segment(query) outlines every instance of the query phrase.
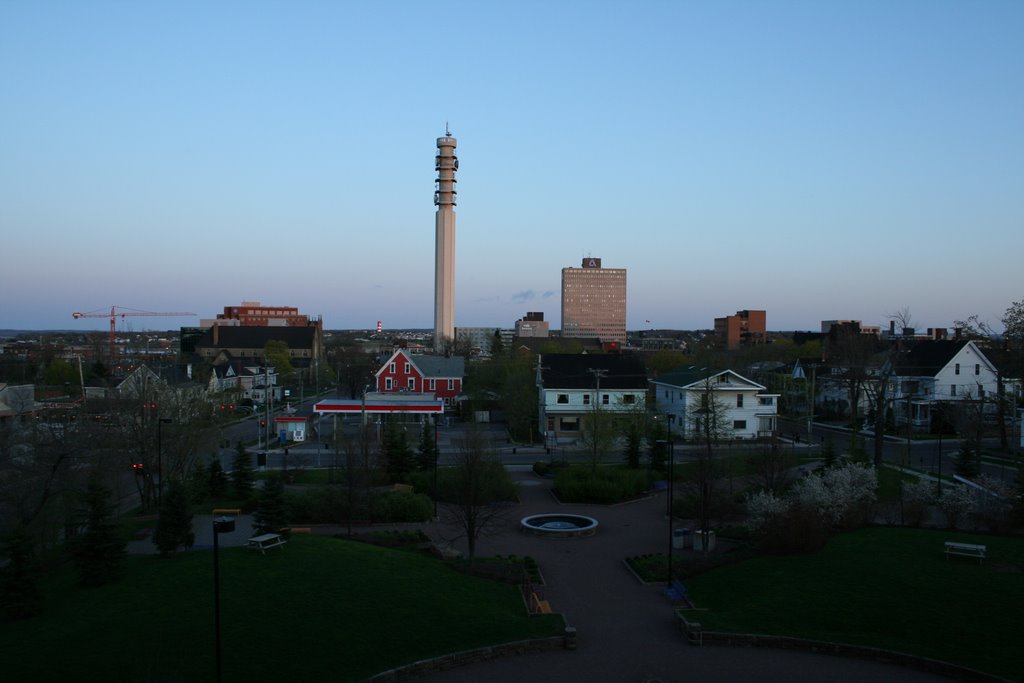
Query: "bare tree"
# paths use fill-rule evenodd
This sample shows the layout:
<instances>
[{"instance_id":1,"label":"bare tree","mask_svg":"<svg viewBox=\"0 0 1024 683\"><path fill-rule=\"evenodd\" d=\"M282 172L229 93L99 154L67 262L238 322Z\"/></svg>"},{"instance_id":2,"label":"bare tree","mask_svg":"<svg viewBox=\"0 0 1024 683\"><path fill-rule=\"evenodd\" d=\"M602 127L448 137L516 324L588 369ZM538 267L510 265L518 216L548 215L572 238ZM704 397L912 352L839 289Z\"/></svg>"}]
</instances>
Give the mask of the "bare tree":
<instances>
[{"instance_id":1,"label":"bare tree","mask_svg":"<svg viewBox=\"0 0 1024 683\"><path fill-rule=\"evenodd\" d=\"M697 489L699 532L702 536L702 547L705 554L708 550L708 537L710 522L711 503L717 476L716 452L722 441L729 439L733 433L733 426L729 420L729 406L717 397L711 378L706 378L700 390L700 400L688 410L688 416L693 428L689 432L692 439L702 447L696 451L696 458L693 481Z\"/></svg>"},{"instance_id":2,"label":"bare tree","mask_svg":"<svg viewBox=\"0 0 1024 683\"><path fill-rule=\"evenodd\" d=\"M505 518L507 506L500 504L514 494L514 485L489 445L484 432L472 430L457 442L453 466L445 468L438 481L438 493L440 500L444 501L444 520L458 530L457 536L445 540L450 542L462 538L466 539L469 561L475 560L478 537L493 533Z\"/></svg>"}]
</instances>

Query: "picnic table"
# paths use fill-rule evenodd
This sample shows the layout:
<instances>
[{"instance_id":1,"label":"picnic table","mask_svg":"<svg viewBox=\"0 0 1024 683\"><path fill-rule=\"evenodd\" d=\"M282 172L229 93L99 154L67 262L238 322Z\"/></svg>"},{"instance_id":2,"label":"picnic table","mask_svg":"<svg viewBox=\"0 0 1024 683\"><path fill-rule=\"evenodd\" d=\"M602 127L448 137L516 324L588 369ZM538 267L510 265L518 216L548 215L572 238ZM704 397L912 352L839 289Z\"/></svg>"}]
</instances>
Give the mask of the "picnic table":
<instances>
[{"instance_id":1,"label":"picnic table","mask_svg":"<svg viewBox=\"0 0 1024 683\"><path fill-rule=\"evenodd\" d=\"M268 533L253 537L248 540L248 548L253 549L258 549L263 555L267 549L283 545L286 541L280 534L272 533Z\"/></svg>"}]
</instances>

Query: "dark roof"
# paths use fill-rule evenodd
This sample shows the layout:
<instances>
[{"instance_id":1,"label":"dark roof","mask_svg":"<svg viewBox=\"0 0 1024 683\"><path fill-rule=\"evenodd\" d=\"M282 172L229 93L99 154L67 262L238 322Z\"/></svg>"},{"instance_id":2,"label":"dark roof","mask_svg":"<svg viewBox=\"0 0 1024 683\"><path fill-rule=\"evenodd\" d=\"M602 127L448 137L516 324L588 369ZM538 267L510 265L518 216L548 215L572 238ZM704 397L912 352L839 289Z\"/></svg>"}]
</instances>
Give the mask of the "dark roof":
<instances>
[{"instance_id":1,"label":"dark roof","mask_svg":"<svg viewBox=\"0 0 1024 683\"><path fill-rule=\"evenodd\" d=\"M566 338L550 336L548 337L515 337L513 344L514 348L528 350L533 353L543 353L544 349L557 349L572 353L578 353L580 349L599 353L603 348L599 338Z\"/></svg>"},{"instance_id":2,"label":"dark roof","mask_svg":"<svg viewBox=\"0 0 1024 683\"><path fill-rule=\"evenodd\" d=\"M263 349L268 341L284 341L290 349L313 349L317 329L313 326L304 327L266 326L219 326L218 340L216 345L213 340L213 328L207 329L195 344L196 348L234 348Z\"/></svg>"},{"instance_id":3,"label":"dark roof","mask_svg":"<svg viewBox=\"0 0 1024 683\"><path fill-rule=\"evenodd\" d=\"M678 368L663 374L653 381L673 386L683 387L716 375L724 371L723 369L719 369L702 366L691 365Z\"/></svg>"},{"instance_id":4,"label":"dark roof","mask_svg":"<svg viewBox=\"0 0 1024 683\"><path fill-rule=\"evenodd\" d=\"M425 378L463 378L465 374L465 359L460 356L447 357L432 355L408 355L411 361L422 373Z\"/></svg>"},{"instance_id":5,"label":"dark roof","mask_svg":"<svg viewBox=\"0 0 1024 683\"><path fill-rule=\"evenodd\" d=\"M899 357L895 364L896 374L900 376L934 376L953 359L952 358L969 342L962 340L936 340L934 341L923 341L916 344L907 352Z\"/></svg>"},{"instance_id":6,"label":"dark roof","mask_svg":"<svg viewBox=\"0 0 1024 683\"><path fill-rule=\"evenodd\" d=\"M544 354L540 357L543 386L549 388L582 389L596 387L595 373L591 370L601 370L605 371L600 380L601 389L646 389L647 377L645 365L639 356L628 354Z\"/></svg>"}]
</instances>

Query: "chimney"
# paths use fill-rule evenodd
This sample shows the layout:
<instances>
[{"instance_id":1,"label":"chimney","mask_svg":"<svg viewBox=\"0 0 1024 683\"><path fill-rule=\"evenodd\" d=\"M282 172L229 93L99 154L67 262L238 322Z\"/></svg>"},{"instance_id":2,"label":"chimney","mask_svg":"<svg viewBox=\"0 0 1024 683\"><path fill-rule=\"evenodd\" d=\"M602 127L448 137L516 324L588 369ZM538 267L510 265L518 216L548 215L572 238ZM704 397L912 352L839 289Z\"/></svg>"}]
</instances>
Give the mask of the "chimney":
<instances>
[{"instance_id":1,"label":"chimney","mask_svg":"<svg viewBox=\"0 0 1024 683\"><path fill-rule=\"evenodd\" d=\"M213 344L215 348L219 345L219 325L214 321L213 330Z\"/></svg>"}]
</instances>

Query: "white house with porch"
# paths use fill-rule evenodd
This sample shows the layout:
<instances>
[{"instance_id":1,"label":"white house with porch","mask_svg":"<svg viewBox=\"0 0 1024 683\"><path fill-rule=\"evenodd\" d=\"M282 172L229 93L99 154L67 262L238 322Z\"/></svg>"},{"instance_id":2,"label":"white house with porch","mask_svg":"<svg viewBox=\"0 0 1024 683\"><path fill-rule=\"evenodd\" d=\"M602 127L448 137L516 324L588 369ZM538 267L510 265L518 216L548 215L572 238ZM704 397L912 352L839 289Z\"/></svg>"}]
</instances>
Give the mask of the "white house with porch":
<instances>
[{"instance_id":1,"label":"white house with porch","mask_svg":"<svg viewBox=\"0 0 1024 683\"><path fill-rule=\"evenodd\" d=\"M898 359L890 383L893 411L897 424L906 424L909 416L911 428L917 430L930 430L933 410L938 403L961 403L995 397L998 390L998 371L974 341L954 340L939 340L920 342ZM1006 381L1003 391L1008 391L1012 383Z\"/></svg>"},{"instance_id":2,"label":"white house with porch","mask_svg":"<svg viewBox=\"0 0 1024 683\"><path fill-rule=\"evenodd\" d=\"M726 423L731 424L733 437L739 439L750 439L767 436L775 432L779 394L768 393L766 387L746 378L731 370L716 370L695 366L688 366L665 374L651 381L654 388L656 410L661 414L667 414L672 433L688 438L695 431L695 422L699 417L697 412L706 400L705 396L709 391L718 403L726 408Z\"/></svg>"}]
</instances>

